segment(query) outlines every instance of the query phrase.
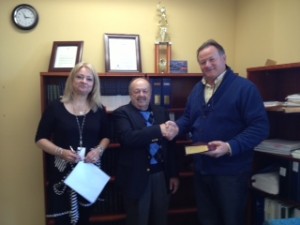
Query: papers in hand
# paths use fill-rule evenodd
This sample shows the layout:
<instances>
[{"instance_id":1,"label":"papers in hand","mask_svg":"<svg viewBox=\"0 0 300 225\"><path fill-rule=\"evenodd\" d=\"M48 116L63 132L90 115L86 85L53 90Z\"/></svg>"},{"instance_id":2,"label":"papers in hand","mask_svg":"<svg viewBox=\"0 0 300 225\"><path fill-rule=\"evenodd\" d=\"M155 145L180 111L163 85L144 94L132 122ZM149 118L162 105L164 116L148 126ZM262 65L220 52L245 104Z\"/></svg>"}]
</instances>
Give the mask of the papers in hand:
<instances>
[{"instance_id":1,"label":"papers in hand","mask_svg":"<svg viewBox=\"0 0 300 225\"><path fill-rule=\"evenodd\" d=\"M185 151L187 155L192 154L202 153L205 152L209 151L209 149L206 143L196 143L196 144L188 146L185 147Z\"/></svg>"},{"instance_id":2,"label":"papers in hand","mask_svg":"<svg viewBox=\"0 0 300 225\"><path fill-rule=\"evenodd\" d=\"M106 173L101 170L96 166L94 164L90 163L79 162L75 167L73 170L65 180L65 184L67 185L87 200L91 203L94 203L98 197L109 180L110 178Z\"/></svg>"}]
</instances>

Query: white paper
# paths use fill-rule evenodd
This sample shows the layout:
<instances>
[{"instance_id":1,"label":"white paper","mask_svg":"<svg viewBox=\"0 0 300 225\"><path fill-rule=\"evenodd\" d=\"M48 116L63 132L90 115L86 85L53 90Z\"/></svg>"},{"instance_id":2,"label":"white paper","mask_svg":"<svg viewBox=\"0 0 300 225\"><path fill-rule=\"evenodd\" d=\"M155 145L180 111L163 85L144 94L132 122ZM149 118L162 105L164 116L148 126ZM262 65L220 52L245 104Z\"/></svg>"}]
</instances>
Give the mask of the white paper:
<instances>
[{"instance_id":1,"label":"white paper","mask_svg":"<svg viewBox=\"0 0 300 225\"><path fill-rule=\"evenodd\" d=\"M89 163L79 162L70 174L64 181L66 185L67 185L87 200L91 203L94 203L98 197L109 180L110 178L109 176L95 165L91 163Z\"/></svg>"}]
</instances>

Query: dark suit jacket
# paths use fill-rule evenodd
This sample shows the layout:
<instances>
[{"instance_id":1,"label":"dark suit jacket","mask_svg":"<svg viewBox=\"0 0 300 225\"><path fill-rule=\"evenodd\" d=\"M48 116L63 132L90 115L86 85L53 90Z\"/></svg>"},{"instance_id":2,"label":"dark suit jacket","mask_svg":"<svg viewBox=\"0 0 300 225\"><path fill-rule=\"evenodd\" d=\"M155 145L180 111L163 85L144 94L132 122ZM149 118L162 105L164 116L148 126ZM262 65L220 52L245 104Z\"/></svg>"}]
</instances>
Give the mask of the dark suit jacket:
<instances>
[{"instance_id":1,"label":"dark suit jacket","mask_svg":"<svg viewBox=\"0 0 300 225\"><path fill-rule=\"evenodd\" d=\"M147 127L144 119L139 110L134 107L131 103L120 107L113 112L114 126L114 130L121 147L118 163L118 169L116 179L117 182L121 187L125 196L131 198L139 198L145 189L150 174L149 169L149 146L152 142L159 141L162 147L162 155L164 160L164 164L166 179L166 185L168 185L168 181L170 177L178 177L178 164L176 160L176 150L174 147L174 142L170 142L163 138L160 129L159 124L163 123L169 119L169 116L167 112L163 107L151 105L151 107L154 117L154 125Z\"/></svg>"}]
</instances>

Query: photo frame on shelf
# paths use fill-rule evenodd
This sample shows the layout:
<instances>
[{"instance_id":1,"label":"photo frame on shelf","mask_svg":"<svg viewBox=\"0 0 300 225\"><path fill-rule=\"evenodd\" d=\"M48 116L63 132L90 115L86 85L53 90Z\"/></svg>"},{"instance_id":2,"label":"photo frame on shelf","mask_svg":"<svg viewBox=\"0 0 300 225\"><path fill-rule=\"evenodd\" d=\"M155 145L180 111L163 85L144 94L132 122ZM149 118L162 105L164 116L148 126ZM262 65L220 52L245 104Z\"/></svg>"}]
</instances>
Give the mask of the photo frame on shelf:
<instances>
[{"instance_id":1,"label":"photo frame on shelf","mask_svg":"<svg viewBox=\"0 0 300 225\"><path fill-rule=\"evenodd\" d=\"M140 40L139 35L133 34L108 34L104 34L105 50L105 72L142 72L141 60L140 45Z\"/></svg>"},{"instance_id":2,"label":"photo frame on shelf","mask_svg":"<svg viewBox=\"0 0 300 225\"><path fill-rule=\"evenodd\" d=\"M77 63L81 62L82 57L83 45L83 41L54 41L53 44L52 50L49 67L49 72L69 72Z\"/></svg>"}]
</instances>

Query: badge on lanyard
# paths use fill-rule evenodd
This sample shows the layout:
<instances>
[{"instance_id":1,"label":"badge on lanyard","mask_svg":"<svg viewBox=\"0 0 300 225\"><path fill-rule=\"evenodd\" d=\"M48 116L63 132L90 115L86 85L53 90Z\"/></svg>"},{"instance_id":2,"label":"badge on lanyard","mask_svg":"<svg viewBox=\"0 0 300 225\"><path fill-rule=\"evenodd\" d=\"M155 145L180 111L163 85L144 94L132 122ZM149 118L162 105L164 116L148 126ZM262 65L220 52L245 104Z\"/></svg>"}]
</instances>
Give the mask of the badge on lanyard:
<instances>
[{"instance_id":1,"label":"badge on lanyard","mask_svg":"<svg viewBox=\"0 0 300 225\"><path fill-rule=\"evenodd\" d=\"M84 160L85 157L86 149L85 147L77 147L77 153L80 157L81 160Z\"/></svg>"}]
</instances>

